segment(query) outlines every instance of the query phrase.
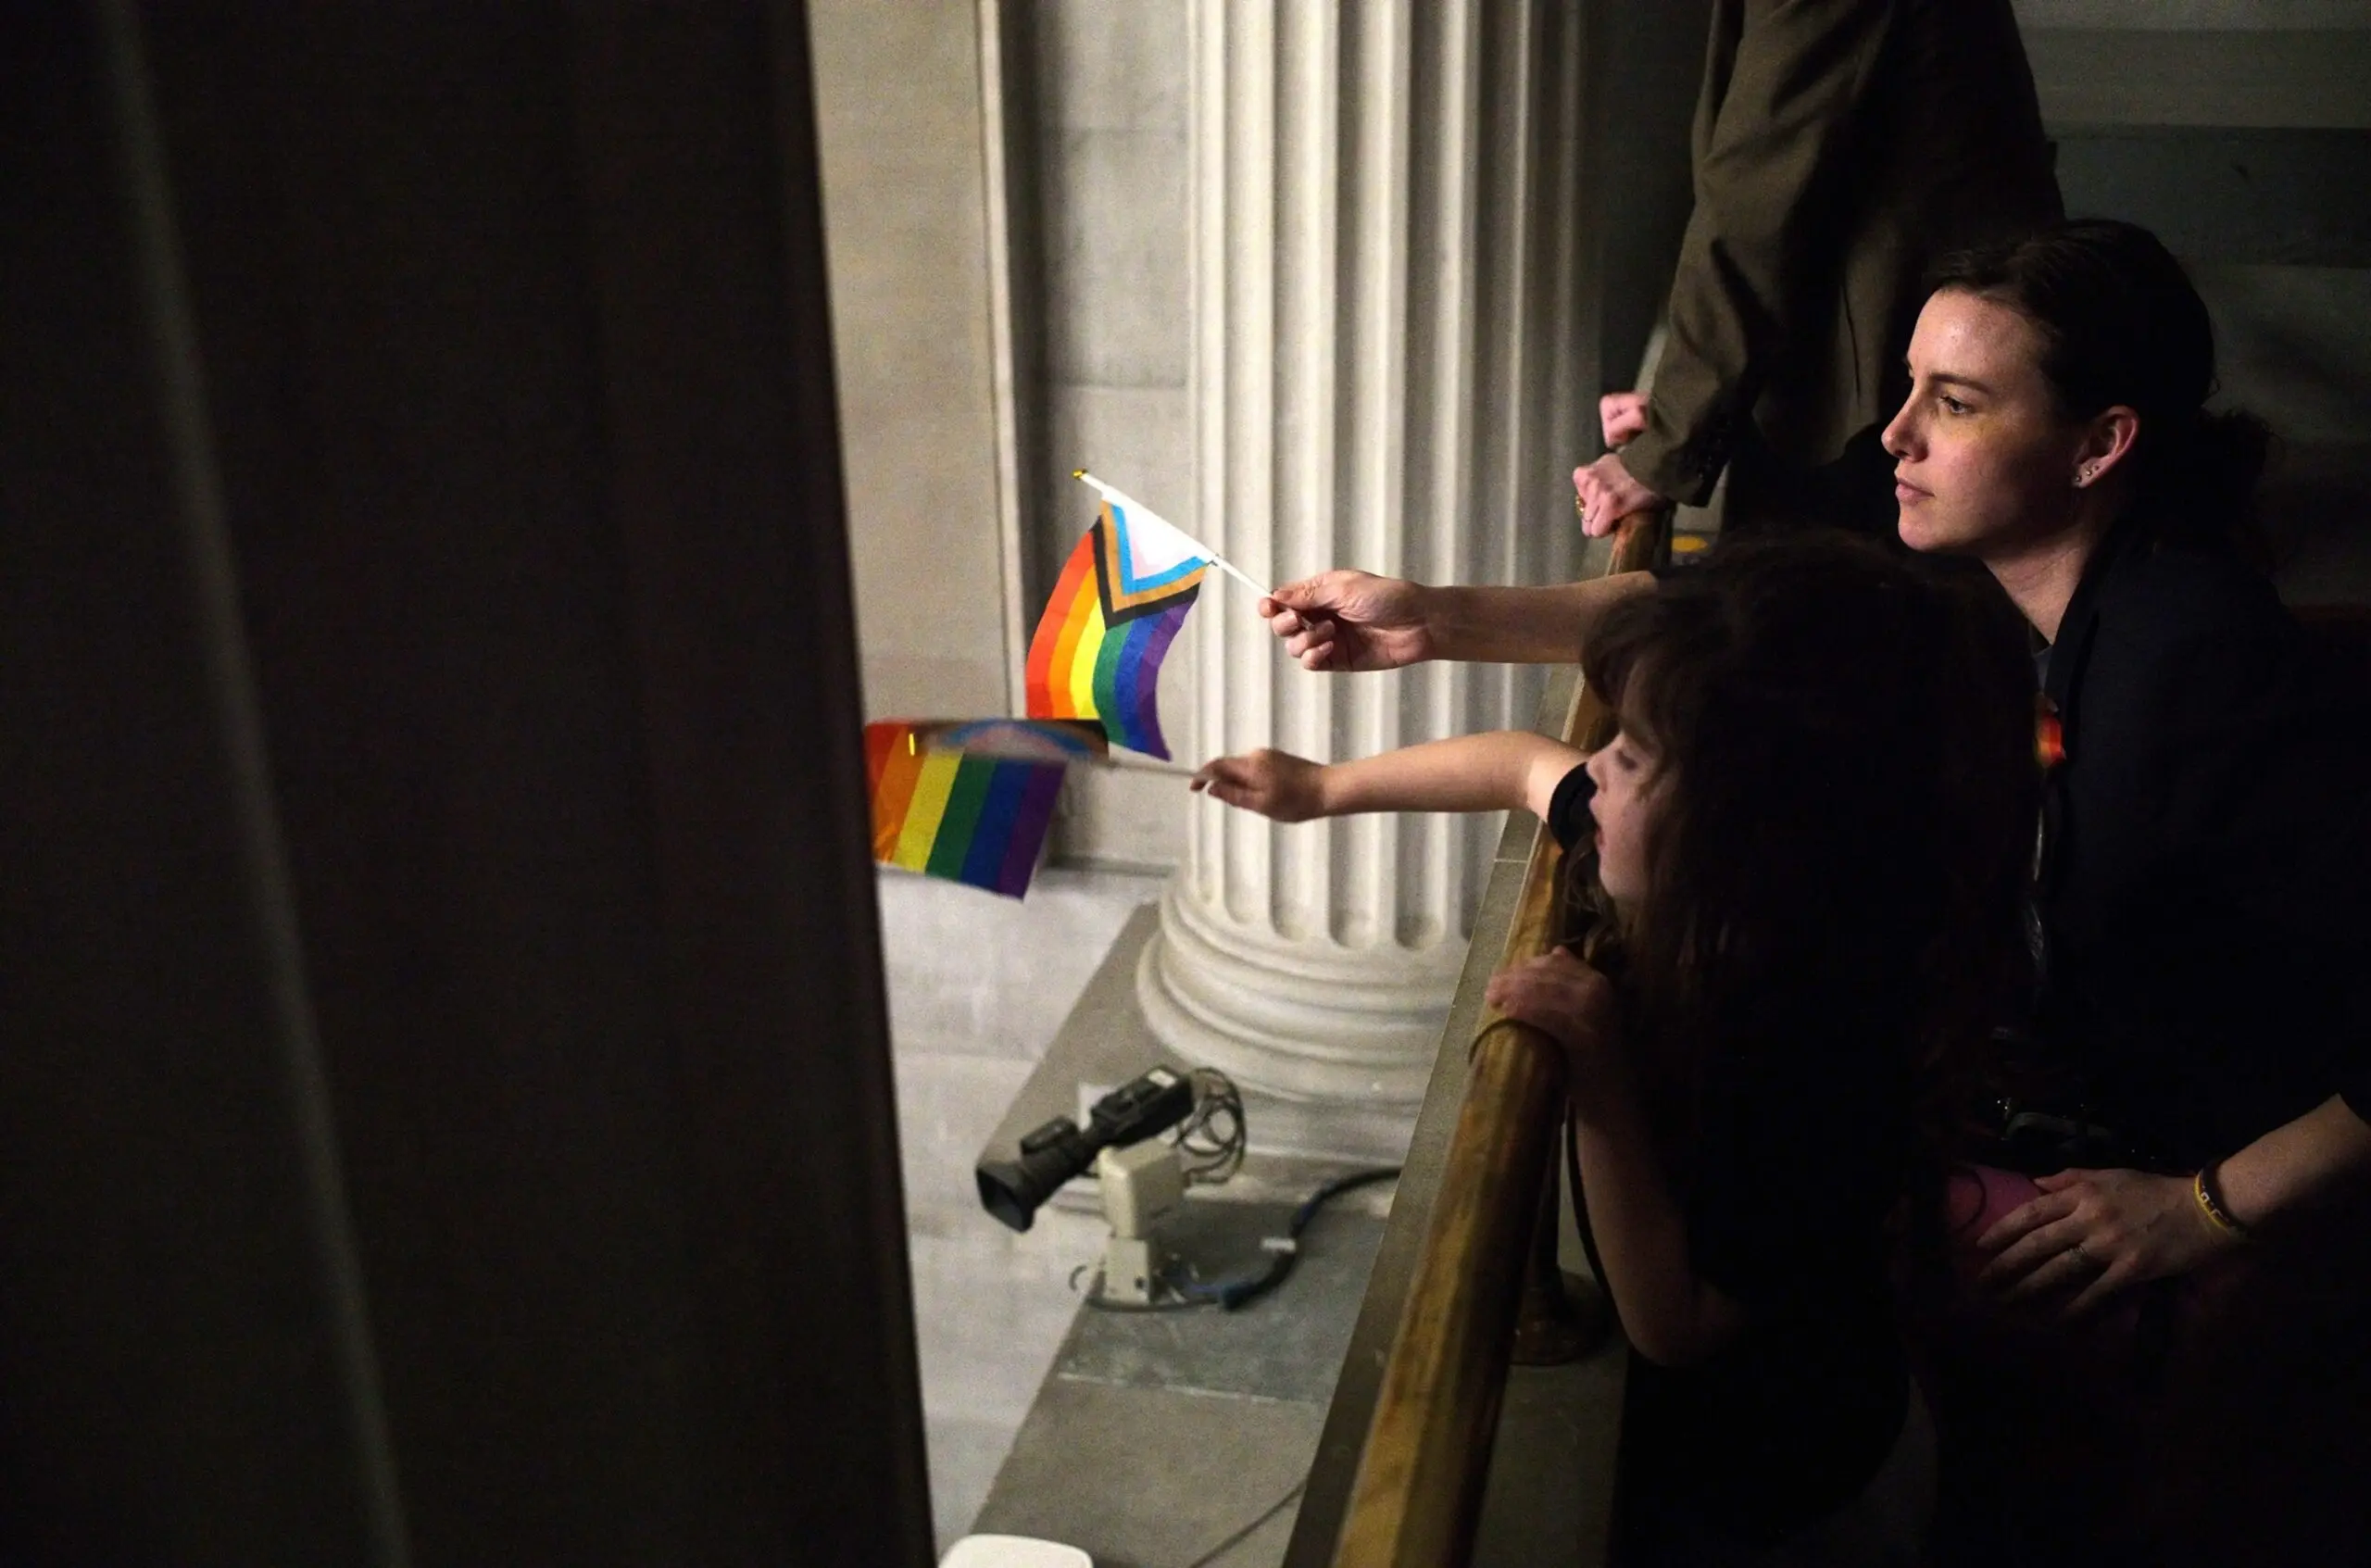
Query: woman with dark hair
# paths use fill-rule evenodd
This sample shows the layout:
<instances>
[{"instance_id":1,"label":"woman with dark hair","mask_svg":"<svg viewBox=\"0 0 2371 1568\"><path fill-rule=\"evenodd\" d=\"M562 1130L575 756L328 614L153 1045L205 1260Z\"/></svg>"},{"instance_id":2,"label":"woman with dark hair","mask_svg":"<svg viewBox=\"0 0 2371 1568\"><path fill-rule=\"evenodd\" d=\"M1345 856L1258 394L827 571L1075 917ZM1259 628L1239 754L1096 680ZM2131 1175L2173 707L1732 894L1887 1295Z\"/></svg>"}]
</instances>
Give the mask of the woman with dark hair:
<instances>
[{"instance_id":1,"label":"woman with dark hair","mask_svg":"<svg viewBox=\"0 0 2371 1568\"><path fill-rule=\"evenodd\" d=\"M2193 1269L2345 1167L2371 1160L2371 1010L2365 1007L2365 774L2361 734L2309 640L2246 557L2248 500L2265 455L2265 428L2247 415L2204 410L2215 384L2213 336L2205 307L2175 259L2144 229L2094 220L1962 256L1945 266L1912 343L1913 395L1884 437L1896 459L1902 539L1916 549L1972 556L1987 565L2047 645L2037 662L2055 736L2037 888L2045 981L2032 1025L2058 1098L2047 1108L2124 1169L2045 1176L2044 1193L1993 1229L1994 1272L2026 1292L2078 1285L2083 1307L2131 1284Z\"/></svg>"},{"instance_id":2,"label":"woman with dark hair","mask_svg":"<svg viewBox=\"0 0 2371 1568\"><path fill-rule=\"evenodd\" d=\"M1587 677L1621 716L1620 734L1592 757L1528 732L1472 735L1328 767L1269 750L1210 762L1194 780L1220 799L1286 822L1366 810L1532 809L1570 849L1594 837L1597 871L1625 933L1622 992L1564 951L1495 977L1490 1000L1564 1042L1588 1215L1608 1286L1637 1354L1625 1424L1626 1558L1641 1563L1912 1563L1931 1488L1931 1436L1905 1371L1888 1282L1892 1214L1913 1191L1940 1224L1939 1151L1919 1137L1922 1116L1982 1038L2004 979L2022 956L2017 923L2032 834L2031 696L2014 626L1992 596L1858 540L1737 546L1609 610L1587 653Z\"/></svg>"},{"instance_id":3,"label":"woman with dark hair","mask_svg":"<svg viewBox=\"0 0 2371 1568\"><path fill-rule=\"evenodd\" d=\"M2026 1364L1979 1359L1963 1386L2016 1444L2089 1443L2085 1461L2011 1470L1991 1516L2052 1520L2020 1550L2024 1561L2081 1561L2101 1532L2138 1532L2152 1561L2295 1561L2280 1549L2367 1524L2359 1486L2314 1484L2311 1470L2361 1456L2362 1419L2328 1400L2371 1348L2360 1230L2313 1213L2371 1164L2371 721L2256 569L2248 507L2268 437L2252 418L2204 408L2215 384L2213 334L2204 306L2177 262L2146 230L2093 220L1961 256L1946 265L1912 339L1913 395L1888 428L1905 543L1982 560L2037 631L2049 761L2035 892L2040 984L1997 1159L2036 1177L1988 1171L1966 1188L1965 1232L1990 1259L1983 1277L2013 1298L2063 1302L2076 1315L2151 1281L2186 1281L2125 1297L2119 1329L2101 1339L2026 1338Z\"/></svg>"}]
</instances>

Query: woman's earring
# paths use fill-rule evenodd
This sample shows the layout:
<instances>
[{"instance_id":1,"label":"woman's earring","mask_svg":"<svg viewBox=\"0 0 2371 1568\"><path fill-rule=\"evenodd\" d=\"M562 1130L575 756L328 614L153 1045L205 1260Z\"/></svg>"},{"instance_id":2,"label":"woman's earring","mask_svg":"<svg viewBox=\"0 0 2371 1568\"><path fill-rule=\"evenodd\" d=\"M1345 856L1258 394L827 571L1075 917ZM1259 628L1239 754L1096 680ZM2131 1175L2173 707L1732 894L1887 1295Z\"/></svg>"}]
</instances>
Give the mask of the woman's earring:
<instances>
[{"instance_id":1,"label":"woman's earring","mask_svg":"<svg viewBox=\"0 0 2371 1568\"><path fill-rule=\"evenodd\" d=\"M2087 486L2096 477L2097 464L2086 464L2079 470L2076 481L2077 487Z\"/></svg>"}]
</instances>

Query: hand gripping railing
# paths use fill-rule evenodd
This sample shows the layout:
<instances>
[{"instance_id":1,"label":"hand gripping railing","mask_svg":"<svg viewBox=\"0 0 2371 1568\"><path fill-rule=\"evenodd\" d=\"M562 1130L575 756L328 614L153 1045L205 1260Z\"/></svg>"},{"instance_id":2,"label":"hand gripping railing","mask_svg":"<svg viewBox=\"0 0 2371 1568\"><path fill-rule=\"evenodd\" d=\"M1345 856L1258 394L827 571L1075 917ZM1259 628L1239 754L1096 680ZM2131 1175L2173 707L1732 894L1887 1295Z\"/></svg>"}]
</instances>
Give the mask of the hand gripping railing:
<instances>
[{"instance_id":1,"label":"hand gripping railing","mask_svg":"<svg viewBox=\"0 0 2371 1568\"><path fill-rule=\"evenodd\" d=\"M1441 1170L1430 1218L1413 1263L1332 1559L1336 1568L1448 1568L1466 1563L1480 1510L1517 1321L1565 1103L1562 1049L1547 1035L1487 1010L1471 1047L1466 1088ZM1536 839L1499 968L1545 953L1554 940L1557 847L1543 831ZM1653 565L1667 532L1663 517L1640 518L1618 538L1607 571L1622 571ZM1609 739L1613 720L1585 688L1576 687L1564 729L1567 739L1587 750Z\"/></svg>"}]
</instances>

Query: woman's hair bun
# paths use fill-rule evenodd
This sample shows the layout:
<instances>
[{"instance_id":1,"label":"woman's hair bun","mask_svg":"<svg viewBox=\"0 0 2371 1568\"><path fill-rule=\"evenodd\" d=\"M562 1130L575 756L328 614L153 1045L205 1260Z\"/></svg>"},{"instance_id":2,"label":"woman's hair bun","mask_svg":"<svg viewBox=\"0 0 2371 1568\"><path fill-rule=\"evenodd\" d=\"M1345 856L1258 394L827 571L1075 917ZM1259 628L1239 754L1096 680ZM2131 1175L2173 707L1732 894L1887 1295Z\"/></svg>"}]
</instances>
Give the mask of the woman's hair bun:
<instances>
[{"instance_id":1,"label":"woman's hair bun","mask_svg":"<svg viewBox=\"0 0 2371 1568\"><path fill-rule=\"evenodd\" d=\"M2245 410L2201 411L2185 429L2168 430L2150 444L2138 470L2139 508L2165 537L2239 538L2252 543L2254 492L2269 458L2274 435L2264 421Z\"/></svg>"}]
</instances>

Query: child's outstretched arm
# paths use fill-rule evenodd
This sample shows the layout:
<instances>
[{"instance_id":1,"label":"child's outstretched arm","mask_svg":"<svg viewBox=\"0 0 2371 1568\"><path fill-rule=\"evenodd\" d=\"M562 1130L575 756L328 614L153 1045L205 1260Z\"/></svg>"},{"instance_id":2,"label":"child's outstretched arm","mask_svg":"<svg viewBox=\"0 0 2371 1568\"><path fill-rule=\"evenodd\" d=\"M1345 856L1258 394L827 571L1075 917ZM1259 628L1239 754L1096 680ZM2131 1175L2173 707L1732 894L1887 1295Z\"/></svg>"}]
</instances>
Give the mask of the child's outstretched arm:
<instances>
[{"instance_id":1,"label":"child's outstretched arm","mask_svg":"<svg viewBox=\"0 0 2371 1568\"><path fill-rule=\"evenodd\" d=\"M1584 752L1529 732L1499 731L1415 746L1346 763L1320 764L1270 748L1215 759L1198 770L1189 785L1229 804L1289 822L1326 816L1392 810L1473 811L1524 808L1544 816L1559 782L1587 759Z\"/></svg>"}]
</instances>

